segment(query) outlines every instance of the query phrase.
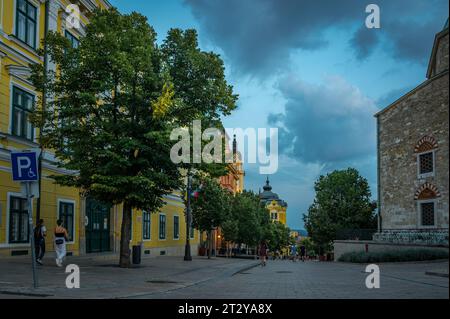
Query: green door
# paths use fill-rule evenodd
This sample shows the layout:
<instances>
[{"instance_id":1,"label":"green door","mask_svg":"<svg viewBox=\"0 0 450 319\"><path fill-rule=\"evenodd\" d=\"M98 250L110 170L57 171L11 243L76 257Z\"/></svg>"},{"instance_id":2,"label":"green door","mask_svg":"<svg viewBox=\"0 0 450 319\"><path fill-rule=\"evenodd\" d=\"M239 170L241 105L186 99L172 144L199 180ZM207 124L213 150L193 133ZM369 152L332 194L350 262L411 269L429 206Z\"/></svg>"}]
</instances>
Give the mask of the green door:
<instances>
[{"instance_id":1,"label":"green door","mask_svg":"<svg viewBox=\"0 0 450 319\"><path fill-rule=\"evenodd\" d=\"M100 202L90 198L87 198L86 201L86 245L86 252L88 253L108 251L110 250L110 211L111 205Z\"/></svg>"}]
</instances>

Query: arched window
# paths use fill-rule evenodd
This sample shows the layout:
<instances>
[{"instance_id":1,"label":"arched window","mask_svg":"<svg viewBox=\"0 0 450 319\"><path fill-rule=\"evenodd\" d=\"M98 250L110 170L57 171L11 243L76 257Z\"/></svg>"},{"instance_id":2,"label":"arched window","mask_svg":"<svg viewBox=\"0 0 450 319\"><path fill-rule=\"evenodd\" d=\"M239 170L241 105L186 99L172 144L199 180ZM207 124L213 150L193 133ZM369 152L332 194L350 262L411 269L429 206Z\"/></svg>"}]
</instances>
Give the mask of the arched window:
<instances>
[{"instance_id":1,"label":"arched window","mask_svg":"<svg viewBox=\"0 0 450 319\"><path fill-rule=\"evenodd\" d=\"M418 227L436 227L437 222L436 219L436 208L437 198L441 196L437 187L427 182L422 185L417 190L413 199L417 200L418 218Z\"/></svg>"},{"instance_id":2,"label":"arched window","mask_svg":"<svg viewBox=\"0 0 450 319\"><path fill-rule=\"evenodd\" d=\"M415 147L415 151L417 158L417 163L418 177L419 179L434 176L435 172L435 151L437 147L437 141L433 137L429 136L424 136L417 142Z\"/></svg>"}]
</instances>

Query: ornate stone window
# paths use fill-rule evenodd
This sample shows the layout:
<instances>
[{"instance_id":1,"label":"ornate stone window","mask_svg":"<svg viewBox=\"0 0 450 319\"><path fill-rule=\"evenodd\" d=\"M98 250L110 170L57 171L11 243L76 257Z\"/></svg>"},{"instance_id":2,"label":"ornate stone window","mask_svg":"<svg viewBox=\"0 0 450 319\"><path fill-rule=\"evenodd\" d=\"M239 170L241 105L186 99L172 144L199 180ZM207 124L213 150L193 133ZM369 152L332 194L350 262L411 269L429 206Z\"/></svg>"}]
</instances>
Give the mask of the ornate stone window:
<instances>
[{"instance_id":1,"label":"ornate stone window","mask_svg":"<svg viewBox=\"0 0 450 319\"><path fill-rule=\"evenodd\" d=\"M432 228L437 226L437 218L436 211L437 199L440 195L438 189L433 185L429 183L425 183L417 190L414 199L417 200L418 220L418 228Z\"/></svg>"},{"instance_id":2,"label":"ornate stone window","mask_svg":"<svg viewBox=\"0 0 450 319\"><path fill-rule=\"evenodd\" d=\"M417 158L417 164L418 178L420 179L432 176L434 176L435 172L435 151L437 147L437 142L433 137L429 136L425 136L420 139L417 143L415 147L415 151Z\"/></svg>"},{"instance_id":3,"label":"ornate stone window","mask_svg":"<svg viewBox=\"0 0 450 319\"><path fill-rule=\"evenodd\" d=\"M435 226L435 203L433 202L423 202L421 203L420 204L421 216L421 220L420 221L422 226Z\"/></svg>"}]
</instances>

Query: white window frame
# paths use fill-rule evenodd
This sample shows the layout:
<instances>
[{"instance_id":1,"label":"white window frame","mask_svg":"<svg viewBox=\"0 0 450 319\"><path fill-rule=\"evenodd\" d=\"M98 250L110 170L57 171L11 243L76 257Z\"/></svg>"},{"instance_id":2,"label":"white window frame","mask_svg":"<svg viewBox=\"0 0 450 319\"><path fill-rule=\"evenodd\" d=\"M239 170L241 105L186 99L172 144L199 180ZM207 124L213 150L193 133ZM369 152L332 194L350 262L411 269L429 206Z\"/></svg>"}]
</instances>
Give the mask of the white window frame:
<instances>
[{"instance_id":1,"label":"white window frame","mask_svg":"<svg viewBox=\"0 0 450 319\"><path fill-rule=\"evenodd\" d=\"M158 240L161 241L166 241L167 239L167 217L165 213L159 213L158 216ZM164 232L164 238L161 238L161 231L160 233L161 227L161 216L163 216L165 217Z\"/></svg>"},{"instance_id":2,"label":"white window frame","mask_svg":"<svg viewBox=\"0 0 450 319\"><path fill-rule=\"evenodd\" d=\"M60 218L60 203L65 203L72 204L73 206L73 235L73 239L72 241L68 241L67 244L74 244L76 241L76 228L77 230L76 223L76 201L72 199L60 198L58 198L57 201L57 215L59 220ZM69 233L70 235L70 231L71 230L67 229L67 225L64 225L64 226L67 230Z\"/></svg>"},{"instance_id":3,"label":"white window frame","mask_svg":"<svg viewBox=\"0 0 450 319\"><path fill-rule=\"evenodd\" d=\"M20 41L18 37L16 28L17 10L17 1L19 0L14 0L13 9L13 16L12 35L17 38L17 41L14 41L14 43L18 44L27 49L31 49L35 51L39 49L41 40L39 36L40 32L40 1L34 0L28 0L32 5L36 7L36 28L35 33L36 47L34 48L24 42Z\"/></svg>"},{"instance_id":4,"label":"white window frame","mask_svg":"<svg viewBox=\"0 0 450 319\"><path fill-rule=\"evenodd\" d=\"M178 214L174 215L173 216L173 240L179 240L180 238L180 231L181 227L180 222L180 218ZM178 219L178 237L175 237L175 217L179 218Z\"/></svg>"},{"instance_id":5,"label":"white window frame","mask_svg":"<svg viewBox=\"0 0 450 319\"><path fill-rule=\"evenodd\" d=\"M418 217L417 226L418 228L431 229L437 228L437 200L435 199L427 199L425 200L418 200L417 203L417 207ZM434 225L422 225L422 209L421 204L425 204L423 203L433 203L434 205Z\"/></svg>"},{"instance_id":6,"label":"white window frame","mask_svg":"<svg viewBox=\"0 0 450 319\"><path fill-rule=\"evenodd\" d=\"M33 127L33 140L30 140L26 138L14 135L13 134L12 130L13 126L13 87L16 87L34 96L34 100L36 104L38 100L38 96L36 92L30 89L14 80L10 80L10 84L9 91L10 95L9 108L9 124L8 133L16 138L36 143L38 142L37 129L36 127Z\"/></svg>"},{"instance_id":7,"label":"white window frame","mask_svg":"<svg viewBox=\"0 0 450 319\"><path fill-rule=\"evenodd\" d=\"M6 223L5 227L6 231L5 242L4 244L0 244L0 248L28 248L30 244L28 239L28 243L9 243L10 225L10 211L11 197L16 197L26 199L26 197L21 193L13 192L9 192L7 193L6 214ZM32 200L32 211L34 206L33 200L34 202L34 197ZM33 215L33 210L32 213Z\"/></svg>"},{"instance_id":8,"label":"white window frame","mask_svg":"<svg viewBox=\"0 0 450 319\"><path fill-rule=\"evenodd\" d=\"M434 177L435 175L436 165L436 157L435 150L429 150L419 153L416 154L417 169L417 173L418 179L423 179L429 177ZM420 156L428 153L432 153L433 159L433 171L428 173L425 173L421 174L420 171Z\"/></svg>"},{"instance_id":9,"label":"white window frame","mask_svg":"<svg viewBox=\"0 0 450 319\"><path fill-rule=\"evenodd\" d=\"M152 213L148 212L144 210L142 212L142 240L143 242L147 242L151 241L152 235L152 230L151 232L152 226ZM150 227L149 232L150 238L146 239L144 239L144 227L145 223L144 218L144 214L145 214L148 213L150 217Z\"/></svg>"}]
</instances>

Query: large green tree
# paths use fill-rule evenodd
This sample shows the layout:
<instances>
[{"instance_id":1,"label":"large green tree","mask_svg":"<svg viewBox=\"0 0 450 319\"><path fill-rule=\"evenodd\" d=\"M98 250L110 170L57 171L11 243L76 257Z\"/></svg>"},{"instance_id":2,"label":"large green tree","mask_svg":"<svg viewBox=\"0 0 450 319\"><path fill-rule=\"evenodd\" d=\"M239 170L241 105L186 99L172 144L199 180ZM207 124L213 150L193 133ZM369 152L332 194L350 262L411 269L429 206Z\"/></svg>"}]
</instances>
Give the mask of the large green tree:
<instances>
[{"instance_id":1,"label":"large green tree","mask_svg":"<svg viewBox=\"0 0 450 319\"><path fill-rule=\"evenodd\" d=\"M228 190L222 188L216 179L211 178L207 176L203 176L202 178L195 181L194 184L194 189L196 189L197 193L192 201L192 210L193 224L198 230L208 232L208 239L210 239L211 233L212 230L219 227L227 220L229 213L231 204L230 202L231 196ZM211 251L211 245L209 245L209 251ZM210 257L210 252L207 256Z\"/></svg>"},{"instance_id":2,"label":"large green tree","mask_svg":"<svg viewBox=\"0 0 450 319\"><path fill-rule=\"evenodd\" d=\"M245 244L249 247L255 246L263 239L268 240L269 237L270 219L269 213L262 203L257 195L250 191L244 191L235 195L232 200L231 210L227 220L223 228L225 238L239 244Z\"/></svg>"},{"instance_id":3,"label":"large green tree","mask_svg":"<svg viewBox=\"0 0 450 319\"><path fill-rule=\"evenodd\" d=\"M193 140L192 122L196 120L201 120L202 131L208 128L216 128L224 132L221 118L230 114L235 109L238 96L233 93L233 87L229 85L225 77L224 63L218 54L204 51L199 48L197 31L193 29L183 30L175 28L170 29L161 47L161 53L164 61L163 69L170 79L174 89L174 104L168 111L168 115L178 126L189 128L190 137L191 163L181 163L179 167L206 173L213 177L224 176L227 172L227 166L224 159L225 153L225 135L222 133L222 163L206 163L202 161L198 163L192 162ZM209 142L201 140L202 147Z\"/></svg>"},{"instance_id":4,"label":"large green tree","mask_svg":"<svg viewBox=\"0 0 450 319\"><path fill-rule=\"evenodd\" d=\"M212 52L202 51L198 45L198 38L196 30L190 29L184 31L179 29L170 29L168 34L161 47L161 51L165 62L164 67L170 77L175 89L175 97L179 103L170 110L170 116L181 125L186 126L190 125L192 121L197 120L207 121L211 124L221 125L220 119L222 115L229 115L236 107L236 103L238 96L234 94L232 86L227 83L224 73L224 65L219 55Z\"/></svg>"},{"instance_id":5,"label":"large green tree","mask_svg":"<svg viewBox=\"0 0 450 319\"><path fill-rule=\"evenodd\" d=\"M53 176L57 183L68 186L78 187L84 194L105 202L123 205L120 252L120 267L130 267L130 248L131 216L133 208L155 211L163 205L162 196L180 187L179 168L170 161L169 153L172 143L169 138L171 127L166 115L173 103L173 88L163 71L164 62L156 44L156 34L143 15L135 13L122 15L115 8L107 11L96 11L86 28L86 35L80 41L79 48L71 48L68 40L58 33L48 33L46 44L51 61L57 64L57 73L46 73L42 66L34 65L32 79L36 87L47 95L47 108L36 112L35 122L42 128L42 142L46 147L54 150L61 167L72 170L77 174Z\"/></svg>"},{"instance_id":6,"label":"large green tree","mask_svg":"<svg viewBox=\"0 0 450 319\"><path fill-rule=\"evenodd\" d=\"M353 168L349 168L345 170L335 171L324 176L320 176L315 185L315 189L316 195L313 203L309 208L307 213L304 217L304 223L309 235L314 242L320 246L322 250L327 248L336 237L337 231L345 228L360 229L376 227L376 219L374 213L374 206L371 202L371 192L367 180L359 174L357 170Z\"/></svg>"},{"instance_id":7,"label":"large green tree","mask_svg":"<svg viewBox=\"0 0 450 319\"><path fill-rule=\"evenodd\" d=\"M237 242L245 244L250 247L258 244L261 239L262 232L261 215L259 215L259 199L255 197L253 193L245 191L235 196L232 207L234 216L238 223Z\"/></svg>"},{"instance_id":8,"label":"large green tree","mask_svg":"<svg viewBox=\"0 0 450 319\"><path fill-rule=\"evenodd\" d=\"M292 242L290 235L290 229L282 223L278 222L271 222L267 230L266 235L268 244L271 250L280 250L285 247L291 244Z\"/></svg>"}]
</instances>

